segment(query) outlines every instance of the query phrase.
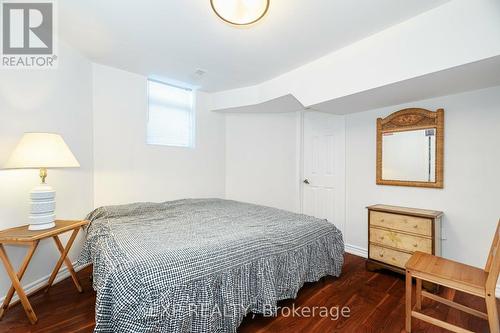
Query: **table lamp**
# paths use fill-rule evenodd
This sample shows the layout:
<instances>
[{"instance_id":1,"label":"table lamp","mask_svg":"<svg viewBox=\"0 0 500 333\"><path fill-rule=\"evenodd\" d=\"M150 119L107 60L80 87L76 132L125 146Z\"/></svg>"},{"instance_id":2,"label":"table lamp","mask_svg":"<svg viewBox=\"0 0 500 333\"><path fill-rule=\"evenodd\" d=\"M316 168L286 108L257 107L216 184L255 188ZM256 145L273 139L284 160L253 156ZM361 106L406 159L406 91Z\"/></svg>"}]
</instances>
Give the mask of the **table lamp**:
<instances>
[{"instance_id":1,"label":"table lamp","mask_svg":"<svg viewBox=\"0 0 500 333\"><path fill-rule=\"evenodd\" d=\"M53 133L25 133L4 166L5 169L40 169L41 184L32 189L30 193L30 205L31 209L29 218L30 222L29 226L29 230L41 230L51 228L55 226L55 192L53 188L46 183L47 173L47 168L63 168L80 167L79 163L61 136Z\"/></svg>"}]
</instances>

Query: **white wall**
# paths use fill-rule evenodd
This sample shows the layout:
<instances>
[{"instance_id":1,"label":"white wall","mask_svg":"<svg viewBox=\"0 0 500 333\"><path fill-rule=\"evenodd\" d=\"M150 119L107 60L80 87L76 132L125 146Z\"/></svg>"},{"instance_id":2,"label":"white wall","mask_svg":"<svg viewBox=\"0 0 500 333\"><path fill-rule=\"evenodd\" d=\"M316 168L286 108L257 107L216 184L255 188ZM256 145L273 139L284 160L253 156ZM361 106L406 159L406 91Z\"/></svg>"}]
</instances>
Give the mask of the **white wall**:
<instances>
[{"instance_id":1,"label":"white wall","mask_svg":"<svg viewBox=\"0 0 500 333\"><path fill-rule=\"evenodd\" d=\"M365 207L374 204L386 204L440 210L444 212L444 230L447 240L443 241L443 256L476 266L484 266L489 248L500 214L500 199L498 191L500 184L499 168L500 160L500 87L493 88L421 101L346 116L347 147L346 151L347 163L347 230L345 234L345 243L367 249L367 213ZM375 184L376 138L376 118L386 116L405 107L420 107L432 110L445 108L444 189L427 189L410 187L380 186Z\"/></svg>"},{"instance_id":2,"label":"white wall","mask_svg":"<svg viewBox=\"0 0 500 333\"><path fill-rule=\"evenodd\" d=\"M35 131L57 132L61 134L81 164L81 168L75 169L49 170L49 176L47 180L57 191L57 205L56 214L58 218L73 219L82 219L93 208L93 188L92 119L92 94L91 63L61 42L58 69L48 70L1 70L0 81L0 167L4 163L24 132ZM37 170L0 170L0 230L28 223L29 203L29 192L39 181ZM48 240L41 243L22 282L26 285L46 276L50 273L60 255L53 241ZM26 253L26 248L7 246L7 251L16 269ZM0 296L5 295L10 282L2 266L0 270ZM70 259L75 259L81 249L81 234L70 254ZM67 234L62 241L66 243Z\"/></svg>"},{"instance_id":3,"label":"white wall","mask_svg":"<svg viewBox=\"0 0 500 333\"><path fill-rule=\"evenodd\" d=\"M204 93L198 93L196 101L196 149L146 145L147 96L146 77L105 66L93 64L94 118L94 190L95 206L129 203L139 201L163 201L189 197L224 197L224 167L225 124L223 115L208 111L210 104L210 97Z\"/></svg>"},{"instance_id":4,"label":"white wall","mask_svg":"<svg viewBox=\"0 0 500 333\"><path fill-rule=\"evenodd\" d=\"M292 211L299 211L299 152L299 113L275 113L271 114L226 114L226 198L269 206Z\"/></svg>"}]
</instances>

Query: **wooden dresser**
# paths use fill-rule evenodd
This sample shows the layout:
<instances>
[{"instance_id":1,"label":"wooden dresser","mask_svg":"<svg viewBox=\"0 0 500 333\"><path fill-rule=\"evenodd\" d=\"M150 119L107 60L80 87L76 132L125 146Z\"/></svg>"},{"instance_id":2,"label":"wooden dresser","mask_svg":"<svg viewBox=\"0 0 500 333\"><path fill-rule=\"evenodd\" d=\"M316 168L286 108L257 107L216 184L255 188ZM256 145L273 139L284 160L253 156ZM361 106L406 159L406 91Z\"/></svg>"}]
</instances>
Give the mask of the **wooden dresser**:
<instances>
[{"instance_id":1,"label":"wooden dresser","mask_svg":"<svg viewBox=\"0 0 500 333\"><path fill-rule=\"evenodd\" d=\"M440 256L441 254L441 218L443 213L438 211L383 205L374 205L368 207L368 232L369 240L367 269L374 270L385 268L401 273L405 274L405 265L408 260L415 251L419 251Z\"/></svg>"}]
</instances>

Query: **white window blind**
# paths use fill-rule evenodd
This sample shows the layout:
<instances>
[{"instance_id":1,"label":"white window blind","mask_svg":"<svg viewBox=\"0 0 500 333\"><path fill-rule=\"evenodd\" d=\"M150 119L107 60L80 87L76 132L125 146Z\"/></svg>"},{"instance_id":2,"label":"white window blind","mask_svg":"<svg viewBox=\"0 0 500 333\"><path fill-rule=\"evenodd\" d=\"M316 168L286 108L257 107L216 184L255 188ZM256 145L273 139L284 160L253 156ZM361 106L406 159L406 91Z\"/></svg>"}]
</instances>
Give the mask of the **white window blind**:
<instances>
[{"instance_id":1,"label":"white window blind","mask_svg":"<svg viewBox=\"0 0 500 333\"><path fill-rule=\"evenodd\" d=\"M181 88L152 80L148 80L148 112L147 135L147 144L158 145L163 145L183 147L194 147L194 124L193 99L193 90Z\"/></svg>"}]
</instances>

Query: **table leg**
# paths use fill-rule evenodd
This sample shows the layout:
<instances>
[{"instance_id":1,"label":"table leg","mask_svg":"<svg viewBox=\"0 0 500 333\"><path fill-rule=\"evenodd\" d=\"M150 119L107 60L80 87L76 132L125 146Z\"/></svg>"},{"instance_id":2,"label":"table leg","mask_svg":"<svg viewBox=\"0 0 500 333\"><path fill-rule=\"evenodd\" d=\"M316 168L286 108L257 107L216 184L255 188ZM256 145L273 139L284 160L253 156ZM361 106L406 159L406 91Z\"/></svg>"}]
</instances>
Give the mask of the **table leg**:
<instances>
[{"instance_id":1,"label":"table leg","mask_svg":"<svg viewBox=\"0 0 500 333\"><path fill-rule=\"evenodd\" d=\"M66 258L69 251L79 231L79 228L75 229L74 229L66 246L53 270L46 287L46 292L50 288L54 281L59 271L62 264Z\"/></svg>"},{"instance_id":2,"label":"table leg","mask_svg":"<svg viewBox=\"0 0 500 333\"><path fill-rule=\"evenodd\" d=\"M39 243L38 239L37 241L32 242L30 248L29 248L27 253L17 274L19 280L20 282L30 262L37 247ZM9 307L9 305L15 292L15 288L12 284L8 292L0 309L0 319L2 319Z\"/></svg>"},{"instance_id":3,"label":"table leg","mask_svg":"<svg viewBox=\"0 0 500 333\"><path fill-rule=\"evenodd\" d=\"M82 293L83 292L83 288L81 286L70 259L66 257L65 256L64 262L66 266L78 291L78 292ZM64 248L58 236L56 235L57 236L53 236L53 238L59 251L62 256L64 252Z\"/></svg>"},{"instance_id":4,"label":"table leg","mask_svg":"<svg viewBox=\"0 0 500 333\"><path fill-rule=\"evenodd\" d=\"M12 282L12 285L17 293L28 318L33 325L37 322L37 318L35 314L21 285L17 275L14 270L5 250L3 244L0 244L0 257Z\"/></svg>"}]
</instances>

